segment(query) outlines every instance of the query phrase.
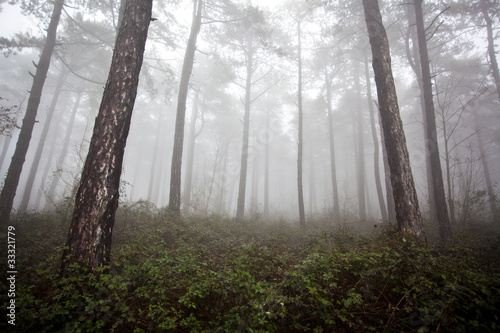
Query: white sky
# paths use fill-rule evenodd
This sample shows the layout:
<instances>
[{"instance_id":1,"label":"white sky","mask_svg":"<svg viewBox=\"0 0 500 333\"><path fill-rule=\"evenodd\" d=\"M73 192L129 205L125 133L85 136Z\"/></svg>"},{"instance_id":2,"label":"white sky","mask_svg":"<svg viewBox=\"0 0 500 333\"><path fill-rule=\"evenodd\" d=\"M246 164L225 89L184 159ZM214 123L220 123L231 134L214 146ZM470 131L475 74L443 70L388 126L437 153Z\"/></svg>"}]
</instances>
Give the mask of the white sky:
<instances>
[{"instance_id":1,"label":"white sky","mask_svg":"<svg viewBox=\"0 0 500 333\"><path fill-rule=\"evenodd\" d=\"M2 3L1 6L2 10L0 13L0 36L5 37L11 37L14 33L22 31L28 31L33 30L38 28L32 19L21 14L20 11L19 6L15 5L10 5L6 3Z\"/></svg>"}]
</instances>

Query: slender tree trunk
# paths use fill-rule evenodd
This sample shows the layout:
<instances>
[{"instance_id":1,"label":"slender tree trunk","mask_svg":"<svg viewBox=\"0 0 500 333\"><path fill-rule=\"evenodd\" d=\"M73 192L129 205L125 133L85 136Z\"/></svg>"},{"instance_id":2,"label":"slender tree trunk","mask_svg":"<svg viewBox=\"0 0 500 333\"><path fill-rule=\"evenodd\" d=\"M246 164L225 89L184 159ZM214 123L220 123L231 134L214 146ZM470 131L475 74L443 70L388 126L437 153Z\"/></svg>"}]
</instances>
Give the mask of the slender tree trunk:
<instances>
[{"instance_id":1,"label":"slender tree trunk","mask_svg":"<svg viewBox=\"0 0 500 333\"><path fill-rule=\"evenodd\" d=\"M61 70L57 83L54 94L52 98L44 124L41 135L39 139L33 162L32 162L26 185L19 208L19 212L25 212L27 211L35 179L37 173L43 150L44 149L46 140L52 120L61 91L65 81L67 72Z\"/></svg>"},{"instance_id":2,"label":"slender tree trunk","mask_svg":"<svg viewBox=\"0 0 500 333\"><path fill-rule=\"evenodd\" d=\"M76 197L72 220L70 225L66 247L63 253L62 274L66 274L70 262L78 262L93 269L104 266L110 262L112 232L119 196L119 186L126 140L128 135L133 108L136 96L149 24L151 20L152 0L127 1L123 20L117 37L110 70L98 114L95 123L93 133Z\"/></svg>"},{"instance_id":3,"label":"slender tree trunk","mask_svg":"<svg viewBox=\"0 0 500 333\"><path fill-rule=\"evenodd\" d=\"M314 150L312 144L309 148L311 156L310 155L309 162L309 213L311 217L312 218L317 210L316 193L316 183L315 178L316 178L314 166L315 159L314 158Z\"/></svg>"},{"instance_id":4,"label":"slender tree trunk","mask_svg":"<svg viewBox=\"0 0 500 333\"><path fill-rule=\"evenodd\" d=\"M365 52L364 56L366 88L367 88L368 103L368 107L370 115L370 122L373 142L374 144L374 174L377 193L382 219L386 221L388 220L387 206L386 206L384 198L383 193L380 176L379 155L380 155L379 148L379 142L376 130L375 121L374 109L372 101L372 94L368 60Z\"/></svg>"},{"instance_id":5,"label":"slender tree trunk","mask_svg":"<svg viewBox=\"0 0 500 333\"><path fill-rule=\"evenodd\" d=\"M150 168L149 177L149 184L148 188L147 201L152 202L157 202L158 198L158 194L153 199L153 188L158 185L161 175L156 176L156 167L158 163L157 156L161 156L159 150L159 146L161 139L162 128L161 119L161 114L158 115L156 134L155 139L155 143L153 153L153 157Z\"/></svg>"},{"instance_id":6,"label":"slender tree trunk","mask_svg":"<svg viewBox=\"0 0 500 333\"><path fill-rule=\"evenodd\" d=\"M500 218L498 208L496 204L497 200L496 196L494 192L493 185L491 179L490 173L482 136L481 131L477 117L475 113L475 128L477 132L477 136L478 146L486 184L486 187L489 199L490 207L492 215L494 222L500 223Z\"/></svg>"},{"instance_id":7,"label":"slender tree trunk","mask_svg":"<svg viewBox=\"0 0 500 333\"><path fill-rule=\"evenodd\" d=\"M81 93L79 92L76 99L68 125L66 131L61 152L56 162L56 172L53 176L50 187L48 191L48 197L45 204L44 210L48 210L50 206L49 202L55 202L56 192L57 187L58 183L61 178L61 174L62 170L66 156L68 152L69 143L75 120L81 100Z\"/></svg>"},{"instance_id":8,"label":"slender tree trunk","mask_svg":"<svg viewBox=\"0 0 500 333\"><path fill-rule=\"evenodd\" d=\"M189 82L193 67L196 48L197 37L199 33L201 25L201 17L203 5L203 0L195 0L193 10L193 19L189 38L184 59L179 90L174 139L174 144L172 158L170 187L169 204L169 209L176 213L180 213L181 201L181 179L182 159L184 136L184 131L186 103L189 86Z\"/></svg>"},{"instance_id":9,"label":"slender tree trunk","mask_svg":"<svg viewBox=\"0 0 500 333\"><path fill-rule=\"evenodd\" d=\"M451 221L454 225L456 222L455 211L452 176L452 172L450 162L451 157L450 154L449 143L448 130L444 112L443 110L442 117L442 123L444 142L444 150L445 148L444 157L445 163L446 177L448 197L448 203Z\"/></svg>"},{"instance_id":10,"label":"slender tree trunk","mask_svg":"<svg viewBox=\"0 0 500 333\"><path fill-rule=\"evenodd\" d=\"M36 66L36 74L34 75L26 112L16 146L0 197L0 224L7 225L9 221L14 199L25 159L29 146L34 126L43 88L50 64L51 55L55 46L56 38L56 33L60 18L64 0L56 0L47 32L47 36L44 47L41 54L39 62Z\"/></svg>"},{"instance_id":11,"label":"slender tree trunk","mask_svg":"<svg viewBox=\"0 0 500 333\"><path fill-rule=\"evenodd\" d=\"M299 18L297 21L298 44L297 48L298 54L298 123L298 147L297 170L298 194L299 218L299 223L301 227L305 227L305 213L303 191L303 169L302 165L303 161L303 108L302 85L302 61L301 28L301 22Z\"/></svg>"},{"instance_id":12,"label":"slender tree trunk","mask_svg":"<svg viewBox=\"0 0 500 333\"><path fill-rule=\"evenodd\" d=\"M330 161L331 177L333 193L333 223L339 223L341 218L340 215L340 208L338 188L336 167L335 148L334 134L333 121L333 116L331 96L331 80L327 72L325 70L325 78L327 99L326 104L327 102L328 124L329 134L330 156Z\"/></svg>"},{"instance_id":13,"label":"slender tree trunk","mask_svg":"<svg viewBox=\"0 0 500 333\"><path fill-rule=\"evenodd\" d=\"M494 45L494 37L492 20L488 12L488 1L484 0L481 0L481 9L484 19L486 23L487 32L488 50L488 54L490 62L490 66L492 71L492 76L493 76L499 101L500 101L500 76L498 63L496 57Z\"/></svg>"},{"instance_id":14,"label":"slender tree trunk","mask_svg":"<svg viewBox=\"0 0 500 333\"><path fill-rule=\"evenodd\" d=\"M243 123L243 132L240 173L238 191L236 218L241 219L244 217L246 193L246 189L248 166L249 142L250 113L251 109L251 95L252 75L254 71L254 66L253 62L254 52L251 38L248 38L247 48L246 67L247 73L245 87L245 98L244 105L245 111Z\"/></svg>"},{"instance_id":15,"label":"slender tree trunk","mask_svg":"<svg viewBox=\"0 0 500 333\"><path fill-rule=\"evenodd\" d=\"M199 91L197 89L193 103L193 108L191 116L190 125L188 145L188 150L186 167L186 171L184 183L183 201L184 209L187 213L189 211L191 203L190 204L191 199L192 183L194 161L194 157L196 138L199 133L196 133L196 123L198 115Z\"/></svg>"},{"instance_id":16,"label":"slender tree trunk","mask_svg":"<svg viewBox=\"0 0 500 333\"><path fill-rule=\"evenodd\" d=\"M423 229L423 223L418 204L418 200L411 170L408 151L399 109L392 71L389 44L377 1L371 0L363 0L363 4L372 52L372 63L376 81L379 104L379 108L388 160L391 173L391 181L396 210L396 216L400 232L414 234L419 240L426 241Z\"/></svg>"},{"instance_id":17,"label":"slender tree trunk","mask_svg":"<svg viewBox=\"0 0 500 333\"><path fill-rule=\"evenodd\" d=\"M427 126L426 139L427 144L430 155L431 169L437 217L439 226L440 237L444 239L451 237L451 229L445 195L441 165L438 145L434 106L433 101L432 86L426 38L422 8L422 4L423 0L414 0L419 49L420 61L422 72L423 91L424 95L426 115L425 116Z\"/></svg>"},{"instance_id":18,"label":"slender tree trunk","mask_svg":"<svg viewBox=\"0 0 500 333\"><path fill-rule=\"evenodd\" d=\"M264 219L268 219L269 217L269 140L266 140L265 145L265 159L264 182L264 204L263 215ZM269 110L267 110L266 115L266 130L270 132L270 114Z\"/></svg>"},{"instance_id":19,"label":"slender tree trunk","mask_svg":"<svg viewBox=\"0 0 500 333\"><path fill-rule=\"evenodd\" d=\"M415 19L414 6L407 6L408 23L409 27L406 43L407 58L411 67L415 74L420 94L420 107L422 115L424 136L427 134L427 124L426 117L424 92L419 52L417 32L415 28ZM425 154L427 190L428 218L433 221L437 221L437 215L435 201L430 158L430 154L428 145L424 145ZM409 43L410 39L412 42L412 46L411 51Z\"/></svg>"},{"instance_id":20,"label":"slender tree trunk","mask_svg":"<svg viewBox=\"0 0 500 333\"><path fill-rule=\"evenodd\" d=\"M367 216L366 211L365 181L364 136L364 122L363 111L360 103L361 97L360 79L359 66L359 62L355 61L354 81L355 81L356 92L358 97L356 104L356 115L357 117L355 123L357 123L356 130L357 136L356 140L358 149L357 150L356 168L357 172L357 193L359 217L360 220L366 220Z\"/></svg>"}]
</instances>

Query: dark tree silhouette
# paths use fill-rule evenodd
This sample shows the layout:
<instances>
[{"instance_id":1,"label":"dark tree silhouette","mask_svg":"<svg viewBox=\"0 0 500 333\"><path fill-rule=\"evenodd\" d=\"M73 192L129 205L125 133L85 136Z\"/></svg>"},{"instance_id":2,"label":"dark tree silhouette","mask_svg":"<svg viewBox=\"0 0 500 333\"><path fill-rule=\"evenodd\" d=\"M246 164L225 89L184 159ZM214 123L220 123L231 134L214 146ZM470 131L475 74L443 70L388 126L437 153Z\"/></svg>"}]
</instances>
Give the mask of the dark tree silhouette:
<instances>
[{"instance_id":1,"label":"dark tree silhouette","mask_svg":"<svg viewBox=\"0 0 500 333\"><path fill-rule=\"evenodd\" d=\"M92 138L76 196L75 205L65 250L63 254L62 274L65 274L71 261L77 261L92 268L101 267L110 261L112 231L119 197L119 187L124 151L134 105L148 29L151 20L152 0L127 1L122 23L117 37L110 70L98 114L96 119Z\"/></svg>"}]
</instances>

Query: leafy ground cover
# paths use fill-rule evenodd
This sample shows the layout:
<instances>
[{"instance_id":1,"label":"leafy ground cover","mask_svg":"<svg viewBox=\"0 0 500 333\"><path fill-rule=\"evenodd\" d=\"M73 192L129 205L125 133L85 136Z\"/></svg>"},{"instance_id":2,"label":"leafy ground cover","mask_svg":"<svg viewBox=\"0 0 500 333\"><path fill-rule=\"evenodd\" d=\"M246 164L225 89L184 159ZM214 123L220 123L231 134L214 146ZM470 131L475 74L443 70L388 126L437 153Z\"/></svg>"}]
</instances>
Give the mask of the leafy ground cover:
<instances>
[{"instance_id":1,"label":"leafy ground cover","mask_svg":"<svg viewBox=\"0 0 500 333\"><path fill-rule=\"evenodd\" d=\"M304 229L282 222L267 223L239 222L219 216L173 219L167 211L154 209L145 204L138 203L120 208L114 232L112 264L104 270L97 270L90 274L74 274L61 279L59 273L61 253L67 230L67 223L55 215L37 214L18 216L12 223L16 226L18 274L16 298L16 331L23 332L339 332L494 332L500 331L500 256L498 234L491 226L486 225L457 234L453 242L419 245L410 238L397 234L391 226L382 226L365 235L354 234L348 225L317 224Z\"/></svg>"}]
</instances>

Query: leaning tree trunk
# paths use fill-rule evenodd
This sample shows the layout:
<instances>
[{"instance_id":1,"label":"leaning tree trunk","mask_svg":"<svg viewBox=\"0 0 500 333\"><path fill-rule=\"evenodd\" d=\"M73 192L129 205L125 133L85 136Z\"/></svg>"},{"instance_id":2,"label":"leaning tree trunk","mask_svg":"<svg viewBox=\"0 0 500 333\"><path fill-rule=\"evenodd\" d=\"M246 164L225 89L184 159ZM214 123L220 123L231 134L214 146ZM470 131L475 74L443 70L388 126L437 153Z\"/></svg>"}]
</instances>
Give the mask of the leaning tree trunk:
<instances>
[{"instance_id":1,"label":"leaning tree trunk","mask_svg":"<svg viewBox=\"0 0 500 333\"><path fill-rule=\"evenodd\" d=\"M16 146L0 197L0 224L8 224L12 207L26 155L28 150L34 126L43 88L50 64L51 57L56 41L56 34L64 2L63 0L56 0L47 32L47 38L41 54L39 62L36 66L36 74L34 75L26 112Z\"/></svg>"},{"instance_id":2,"label":"leaning tree trunk","mask_svg":"<svg viewBox=\"0 0 500 333\"><path fill-rule=\"evenodd\" d=\"M87 158L82 173L79 187L76 194L75 206L65 249L63 253L62 273L66 274L70 262L74 261L94 269L106 265L110 260L112 232L119 196L119 186L125 146L129 130L133 107L135 101L149 24L151 20L152 0L127 1L123 20L117 37L109 75L95 124Z\"/></svg>"},{"instance_id":3,"label":"leaning tree trunk","mask_svg":"<svg viewBox=\"0 0 500 333\"><path fill-rule=\"evenodd\" d=\"M201 16L203 5L203 0L196 0L194 6L193 21L184 59L179 90L174 139L174 143L172 159L170 187L169 209L176 213L180 213L181 201L181 176L184 133L185 116L187 95L189 86L190 76L191 76L196 48L197 37L199 33L201 25Z\"/></svg>"},{"instance_id":4,"label":"leaning tree trunk","mask_svg":"<svg viewBox=\"0 0 500 333\"><path fill-rule=\"evenodd\" d=\"M426 132L426 139L430 160L433 185L433 190L440 235L442 239L451 237L451 230L444 188L437 137L437 133L434 106L433 101L432 86L426 37L422 9L422 4L423 0L415 0L414 3L419 50L425 106Z\"/></svg>"},{"instance_id":5,"label":"leaning tree trunk","mask_svg":"<svg viewBox=\"0 0 500 333\"><path fill-rule=\"evenodd\" d=\"M392 72L389 45L385 29L382 22L378 1L370 0L363 0L363 4L372 52L372 64L375 75L379 104L379 108L388 160L391 173L391 180L399 230L404 233L414 234L419 240L426 241L423 229L423 223L419 209L417 196L410 165L409 156L402 124Z\"/></svg>"}]
</instances>

